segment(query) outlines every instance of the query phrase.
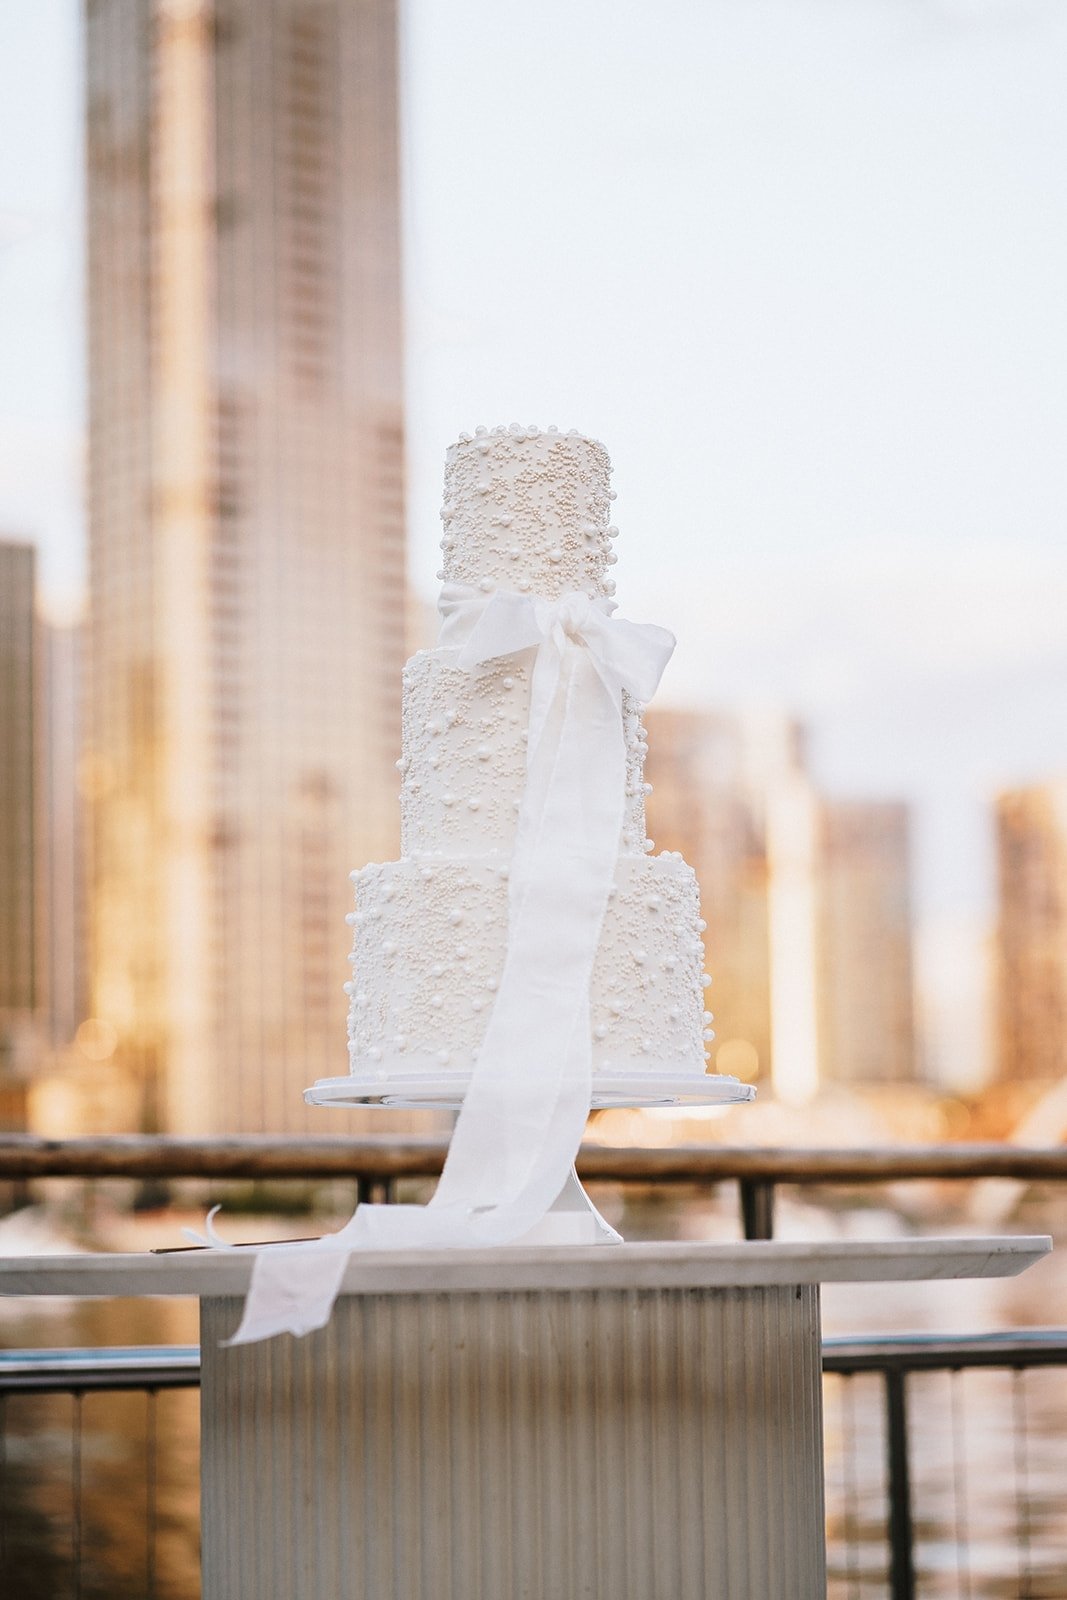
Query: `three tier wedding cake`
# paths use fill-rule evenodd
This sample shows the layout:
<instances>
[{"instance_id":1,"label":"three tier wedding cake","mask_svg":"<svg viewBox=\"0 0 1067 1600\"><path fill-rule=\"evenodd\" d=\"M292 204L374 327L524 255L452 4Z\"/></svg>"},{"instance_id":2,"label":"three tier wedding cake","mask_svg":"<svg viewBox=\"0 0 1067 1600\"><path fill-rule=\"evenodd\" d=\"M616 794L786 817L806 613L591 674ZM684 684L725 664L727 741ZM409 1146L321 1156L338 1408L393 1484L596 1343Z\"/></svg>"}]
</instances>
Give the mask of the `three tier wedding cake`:
<instances>
[{"instance_id":1,"label":"three tier wedding cake","mask_svg":"<svg viewBox=\"0 0 1067 1600\"><path fill-rule=\"evenodd\" d=\"M395 1088L428 1081L462 1090L479 1051L504 964L509 918L509 871L525 785L535 647L517 649L468 669L450 611L472 610L500 591L538 603L584 596L603 618L611 614L617 529L611 524L610 462L603 445L578 433L513 425L464 435L447 451L443 519L443 629L439 648L417 653L404 668L401 773L401 859L357 870L349 1015L350 1072L353 1083ZM620 735L625 745L625 791L616 865L593 967L589 1016L594 1084L633 1077L704 1078L711 1017L705 1010L702 931L695 874L677 852L652 856L653 843L645 837L643 762L647 749L640 705L624 687Z\"/></svg>"},{"instance_id":2,"label":"three tier wedding cake","mask_svg":"<svg viewBox=\"0 0 1067 1600\"><path fill-rule=\"evenodd\" d=\"M404 668L402 773L402 858L357 871L349 1018L350 1072L305 1092L312 1104L452 1105L459 1108L440 1182L426 1205L361 1205L337 1234L258 1252L236 1344L325 1326L353 1252L616 1243L620 1235L595 1211L574 1166L591 1106L721 1102L751 1098L750 1087L706 1073L702 929L694 874L678 854L655 855L645 836L642 715L675 645L667 630L614 617L610 465L602 445L580 434L514 426L462 435L447 455L439 645Z\"/></svg>"}]
</instances>

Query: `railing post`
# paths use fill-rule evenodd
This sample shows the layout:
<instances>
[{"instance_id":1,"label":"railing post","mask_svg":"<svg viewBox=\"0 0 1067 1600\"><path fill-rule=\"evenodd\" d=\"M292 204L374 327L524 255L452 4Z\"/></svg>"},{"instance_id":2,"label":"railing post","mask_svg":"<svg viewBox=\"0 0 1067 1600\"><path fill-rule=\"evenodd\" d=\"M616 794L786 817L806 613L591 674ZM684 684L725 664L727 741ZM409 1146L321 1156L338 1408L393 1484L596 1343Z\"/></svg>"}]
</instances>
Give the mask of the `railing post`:
<instances>
[{"instance_id":1,"label":"railing post","mask_svg":"<svg viewBox=\"0 0 1067 1600\"><path fill-rule=\"evenodd\" d=\"M773 1181L743 1178L739 1180L739 1189L743 1235L746 1240L768 1240L774 1237L774 1201L775 1187Z\"/></svg>"},{"instance_id":2,"label":"railing post","mask_svg":"<svg viewBox=\"0 0 1067 1600\"><path fill-rule=\"evenodd\" d=\"M912 1517L910 1490L906 1398L906 1374L902 1369L891 1366L885 1372L886 1414L886 1440L889 1506L888 1528L891 1560L890 1573L890 1600L915 1600L915 1584Z\"/></svg>"}]
</instances>

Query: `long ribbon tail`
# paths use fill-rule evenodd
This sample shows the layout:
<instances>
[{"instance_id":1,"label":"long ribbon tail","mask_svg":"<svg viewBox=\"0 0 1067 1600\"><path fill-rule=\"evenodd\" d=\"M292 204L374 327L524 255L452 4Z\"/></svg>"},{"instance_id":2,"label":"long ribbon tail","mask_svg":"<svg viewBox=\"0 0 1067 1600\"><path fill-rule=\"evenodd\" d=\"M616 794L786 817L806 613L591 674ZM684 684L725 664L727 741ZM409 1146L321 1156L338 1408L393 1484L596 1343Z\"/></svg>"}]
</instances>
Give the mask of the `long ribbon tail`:
<instances>
[{"instance_id":1,"label":"long ribbon tail","mask_svg":"<svg viewBox=\"0 0 1067 1600\"><path fill-rule=\"evenodd\" d=\"M520 1238L535 1227L561 1192L577 1152L591 1101L590 984L618 855L624 803L625 757L621 714L621 686L650 699L674 642L666 631L610 621L580 596L582 641L536 613L525 597L495 595L488 605L453 585L441 641L460 646L464 666L538 643L531 694L529 767L518 823L509 892L508 944L500 984L437 1189L428 1206L360 1206L342 1230L312 1244L272 1247L258 1252L240 1326L230 1343L247 1343L286 1331L300 1335L326 1324L352 1251L497 1245Z\"/></svg>"}]
</instances>

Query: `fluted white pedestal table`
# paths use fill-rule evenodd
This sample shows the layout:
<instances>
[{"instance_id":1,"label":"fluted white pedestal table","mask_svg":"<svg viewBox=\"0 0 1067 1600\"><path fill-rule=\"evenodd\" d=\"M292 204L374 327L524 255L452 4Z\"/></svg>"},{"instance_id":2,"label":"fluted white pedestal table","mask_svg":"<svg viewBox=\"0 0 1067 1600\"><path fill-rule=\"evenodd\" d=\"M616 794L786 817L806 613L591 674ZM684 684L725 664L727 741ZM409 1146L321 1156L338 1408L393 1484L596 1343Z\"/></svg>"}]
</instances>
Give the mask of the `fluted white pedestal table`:
<instances>
[{"instance_id":1,"label":"fluted white pedestal table","mask_svg":"<svg viewBox=\"0 0 1067 1600\"><path fill-rule=\"evenodd\" d=\"M227 1349L219 1343L236 1328L253 1252L28 1258L0 1263L4 1294L199 1295L202 1312L203 1600L813 1600L825 1594L819 1283L1009 1276L1022 1271L1051 1248L1046 1237L821 1245L776 1242L552 1247L354 1257L329 1327L311 1336Z\"/></svg>"}]
</instances>

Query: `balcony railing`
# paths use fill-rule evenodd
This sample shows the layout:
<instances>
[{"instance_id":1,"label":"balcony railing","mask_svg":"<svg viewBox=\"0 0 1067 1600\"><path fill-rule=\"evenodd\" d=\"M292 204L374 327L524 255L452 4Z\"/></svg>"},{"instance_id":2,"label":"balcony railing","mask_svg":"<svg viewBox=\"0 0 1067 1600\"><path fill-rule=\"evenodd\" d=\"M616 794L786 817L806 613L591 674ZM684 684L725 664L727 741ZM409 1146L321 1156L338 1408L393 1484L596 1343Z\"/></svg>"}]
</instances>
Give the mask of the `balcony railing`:
<instances>
[{"instance_id":1,"label":"balcony railing","mask_svg":"<svg viewBox=\"0 0 1067 1600\"><path fill-rule=\"evenodd\" d=\"M827 1463L828 1547L832 1593L850 1600L919 1600L925 1576L940 1576L935 1551L952 1541L956 1595L1013 1594L1024 1600L1063 1595L1060 1577L1067 1572L1067 1543L1061 1519L1050 1513L1060 1499L1036 1461L1029 1413L1036 1397L1023 1392L1023 1375L1051 1367L1067 1368L1067 1330L1032 1330L1025 1333L959 1338L907 1335L880 1339L836 1338L823 1342L827 1419L847 1419L847 1427L834 1430L841 1442ZM200 1379L197 1347L0 1352L0 1594L19 1576L6 1565L15 1544L5 1492L10 1443L6 1423L8 1404L13 1397L66 1395L71 1403L66 1469L69 1485L69 1523L65 1531L52 1522L53 1541L64 1548L70 1593L82 1593L86 1559L85 1522L84 1397L102 1391L137 1391L145 1396L145 1471L137 1489L143 1496L143 1594L155 1600L159 1529L157 1481L159 1442L157 1398L162 1391L195 1387ZM1014 1375L1009 1405L1016 1471L1002 1489L1008 1512L993 1536L968 1513L961 1439L969 1403L958 1387L961 1378L994 1368ZM937 1516L926 1510L916 1517L912 1462L930 1446L926 1427L909 1410L910 1383L918 1373L935 1374L952 1386L950 1404L953 1420L950 1511ZM862 1447L857 1412L871 1407L855 1394L856 1381L874 1378L881 1387L883 1463Z\"/></svg>"},{"instance_id":2,"label":"balcony railing","mask_svg":"<svg viewBox=\"0 0 1067 1600\"><path fill-rule=\"evenodd\" d=\"M960 1181L998 1178L1024 1182L1067 1182L1067 1147L1032 1149L995 1144L964 1144L831 1149L765 1148L688 1144L663 1147L610 1147L587 1143L580 1152L577 1169L583 1181L631 1185L716 1187L725 1182L737 1183L744 1237L752 1239L773 1237L775 1194L780 1186L823 1187L870 1186L912 1181ZM374 1138L251 1136L199 1139L133 1135L56 1141L21 1135L0 1135L0 1177L22 1185L47 1178L130 1179L151 1182L185 1179L276 1181L352 1180L360 1200L392 1201L399 1181L437 1177L443 1165L448 1140L436 1137Z\"/></svg>"}]
</instances>

